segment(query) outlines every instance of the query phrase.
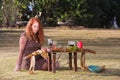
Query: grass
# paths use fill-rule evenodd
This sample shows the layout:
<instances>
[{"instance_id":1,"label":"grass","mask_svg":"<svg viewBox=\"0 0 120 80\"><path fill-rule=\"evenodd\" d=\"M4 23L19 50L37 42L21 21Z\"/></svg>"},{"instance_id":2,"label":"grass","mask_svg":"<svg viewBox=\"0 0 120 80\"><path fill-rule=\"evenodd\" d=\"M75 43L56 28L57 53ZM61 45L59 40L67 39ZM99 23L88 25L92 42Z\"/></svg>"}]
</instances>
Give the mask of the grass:
<instances>
[{"instance_id":1,"label":"grass","mask_svg":"<svg viewBox=\"0 0 120 80\"><path fill-rule=\"evenodd\" d=\"M47 39L50 38L58 41L58 45L60 44L66 47L68 39L69 40L79 40L83 41L84 45L84 48L87 48L95 50L98 53L96 54L89 54L89 53L85 56L87 57L86 64L87 66L92 65L106 65L106 71L102 73L93 73L84 71L79 68L79 64L80 58L78 58L78 72L74 72L73 70L68 70L67 57L68 59L67 54L62 54L62 55L59 61L60 61L61 68L54 74L55 73L44 71L36 71L35 74L31 75L26 71L16 72L14 71L15 63L16 61L19 48L18 41L19 43L19 37L20 35L23 31L23 29L1 29L0 32L0 80L120 80L120 34L120 30L106 30L90 29L72 30L64 30L48 29L44 29L45 35L45 43L44 47L48 46L47 45ZM80 56L80 54L77 55Z\"/></svg>"}]
</instances>

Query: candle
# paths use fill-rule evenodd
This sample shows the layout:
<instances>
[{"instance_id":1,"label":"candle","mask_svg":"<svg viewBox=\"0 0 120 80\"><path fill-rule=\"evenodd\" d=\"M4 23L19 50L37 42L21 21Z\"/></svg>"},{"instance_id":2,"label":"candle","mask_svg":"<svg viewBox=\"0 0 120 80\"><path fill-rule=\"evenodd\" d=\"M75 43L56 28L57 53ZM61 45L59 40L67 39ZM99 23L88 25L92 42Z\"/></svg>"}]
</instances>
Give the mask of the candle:
<instances>
[{"instance_id":1,"label":"candle","mask_svg":"<svg viewBox=\"0 0 120 80\"><path fill-rule=\"evenodd\" d=\"M82 41L78 41L77 44L78 49L79 48L83 48L83 42Z\"/></svg>"}]
</instances>

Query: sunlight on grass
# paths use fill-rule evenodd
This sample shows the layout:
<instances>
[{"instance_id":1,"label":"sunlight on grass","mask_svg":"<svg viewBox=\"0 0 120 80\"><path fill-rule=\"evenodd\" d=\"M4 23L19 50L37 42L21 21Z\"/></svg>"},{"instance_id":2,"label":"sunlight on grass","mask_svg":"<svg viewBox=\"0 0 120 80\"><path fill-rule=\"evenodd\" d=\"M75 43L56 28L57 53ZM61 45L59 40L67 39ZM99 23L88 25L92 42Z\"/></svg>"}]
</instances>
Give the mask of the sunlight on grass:
<instances>
[{"instance_id":1,"label":"sunlight on grass","mask_svg":"<svg viewBox=\"0 0 120 80\"><path fill-rule=\"evenodd\" d=\"M18 72L14 71L15 63L17 58L18 50L19 50L18 43L20 34L23 32L23 29L1 29L0 32L0 74L0 80L120 80L120 63L119 65L120 59L120 34L119 36L120 32L119 30L91 30L87 29L79 30L64 30L48 29L44 29L45 33L45 43L44 47L48 46L47 45L47 39L50 38L58 41L58 45L61 44L64 46L67 46L67 41L70 40L79 40L83 41L84 45L83 47L86 48L95 50L97 53L98 54L93 54L87 53L86 56L86 64L87 66L92 65L97 65L101 66L102 65L106 65L106 71L102 73L93 73L86 71L81 70L80 67L80 57L79 59L80 54L78 54L78 71L76 72L73 71L75 70L69 70L68 67L68 58L67 54L62 53L62 54L59 61L60 61L61 68L57 70L56 73L49 72L47 71L43 71L39 70L35 71L35 74L31 75L27 72L29 71L22 71Z\"/></svg>"}]
</instances>

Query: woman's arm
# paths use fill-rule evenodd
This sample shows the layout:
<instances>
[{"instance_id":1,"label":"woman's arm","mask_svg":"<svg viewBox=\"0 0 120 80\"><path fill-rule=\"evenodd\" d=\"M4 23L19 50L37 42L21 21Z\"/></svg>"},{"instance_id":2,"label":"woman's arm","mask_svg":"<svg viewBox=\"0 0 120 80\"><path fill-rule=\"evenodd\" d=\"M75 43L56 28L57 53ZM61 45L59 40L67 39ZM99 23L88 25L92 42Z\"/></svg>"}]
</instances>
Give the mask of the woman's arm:
<instances>
[{"instance_id":1,"label":"woman's arm","mask_svg":"<svg viewBox=\"0 0 120 80\"><path fill-rule=\"evenodd\" d=\"M25 36L21 36L19 40L19 52L17 60L16 66L15 70L17 71L21 70L21 66L23 57L23 52L26 44L27 38Z\"/></svg>"}]
</instances>

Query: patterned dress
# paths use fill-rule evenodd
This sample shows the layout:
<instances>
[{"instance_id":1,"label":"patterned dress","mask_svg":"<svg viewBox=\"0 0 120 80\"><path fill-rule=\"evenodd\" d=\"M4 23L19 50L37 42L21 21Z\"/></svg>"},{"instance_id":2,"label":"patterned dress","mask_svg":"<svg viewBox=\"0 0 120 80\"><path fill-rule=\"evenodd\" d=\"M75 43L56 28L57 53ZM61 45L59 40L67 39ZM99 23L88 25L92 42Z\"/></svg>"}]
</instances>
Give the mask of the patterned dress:
<instances>
[{"instance_id":1,"label":"patterned dress","mask_svg":"<svg viewBox=\"0 0 120 80\"><path fill-rule=\"evenodd\" d=\"M29 40L26 36L25 32L21 34L21 38L22 36L26 37L27 41L26 39L26 42L25 46L22 52L24 53L22 53L23 55L21 58L21 63L22 69L24 69L28 70L30 66L30 58L25 60L24 58L23 60L24 57L28 55L37 50L40 50L41 48L41 47L40 43L37 42L33 40ZM35 57L36 61L35 66L35 70L47 70L48 65L47 64L47 60L46 60L41 56L40 55Z\"/></svg>"}]
</instances>

